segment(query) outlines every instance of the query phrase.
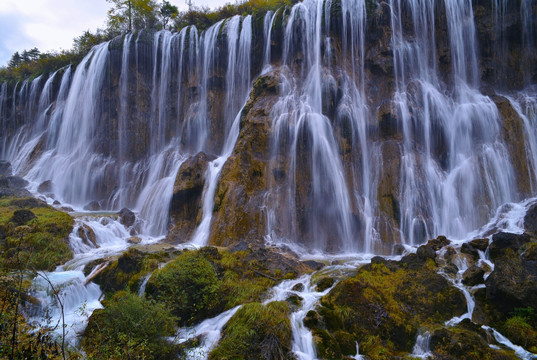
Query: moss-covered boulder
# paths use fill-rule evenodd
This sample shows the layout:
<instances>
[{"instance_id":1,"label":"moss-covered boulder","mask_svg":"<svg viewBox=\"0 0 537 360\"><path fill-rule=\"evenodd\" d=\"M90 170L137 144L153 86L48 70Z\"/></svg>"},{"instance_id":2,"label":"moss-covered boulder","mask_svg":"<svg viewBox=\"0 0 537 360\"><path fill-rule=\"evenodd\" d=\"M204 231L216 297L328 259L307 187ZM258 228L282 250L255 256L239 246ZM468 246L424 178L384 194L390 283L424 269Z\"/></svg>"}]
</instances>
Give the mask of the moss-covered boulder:
<instances>
[{"instance_id":1,"label":"moss-covered boulder","mask_svg":"<svg viewBox=\"0 0 537 360\"><path fill-rule=\"evenodd\" d=\"M210 261L200 251L186 251L164 267L153 274L147 284L146 293L152 298L166 305L180 321L189 324L211 316L218 312L219 298L218 292L221 286L221 281L218 277Z\"/></svg>"},{"instance_id":2,"label":"moss-covered boulder","mask_svg":"<svg viewBox=\"0 0 537 360\"><path fill-rule=\"evenodd\" d=\"M119 258L108 260L108 264L94 276L91 280L99 285L104 293L109 294L122 290L128 289L135 293L139 287L140 281L143 276L157 269L159 262L163 260L162 256L158 254L152 254L144 253L136 249L132 248L122 254ZM90 264L91 267L96 264Z\"/></svg>"},{"instance_id":3,"label":"moss-covered boulder","mask_svg":"<svg viewBox=\"0 0 537 360\"><path fill-rule=\"evenodd\" d=\"M73 229L74 221L69 215L53 208L41 201L33 198L1 198L0 203L0 238L2 261L7 268L13 267L32 268L38 270L51 270L55 267L71 259L74 255L69 247L69 235Z\"/></svg>"},{"instance_id":4,"label":"moss-covered boulder","mask_svg":"<svg viewBox=\"0 0 537 360\"><path fill-rule=\"evenodd\" d=\"M466 302L463 294L449 283L445 278L437 273L438 267L432 259L421 259L415 256L419 261L410 266L405 262L388 261L377 257L372 263L361 268L355 276L339 283L321 300L321 305L318 311L321 317L313 328L314 337L319 351L329 358L340 358L344 355L354 355L355 350L348 351L356 341L360 343L360 352L372 359L390 359L399 354L412 352L418 329L441 324L455 316L463 314L466 310ZM345 339L344 345L340 339Z\"/></svg>"},{"instance_id":5,"label":"moss-covered boulder","mask_svg":"<svg viewBox=\"0 0 537 360\"><path fill-rule=\"evenodd\" d=\"M455 327L441 328L432 332L430 343L431 350L435 359L450 360L470 360L479 359L502 360L513 360L517 359L513 352L504 350L491 348L488 343L487 334L477 326L472 324L468 320Z\"/></svg>"},{"instance_id":6,"label":"moss-covered boulder","mask_svg":"<svg viewBox=\"0 0 537 360\"><path fill-rule=\"evenodd\" d=\"M291 349L291 337L290 310L287 302L272 302L265 305L258 303L246 304L238 310L225 326L222 333L222 338L217 346L209 355L209 360L236 359L246 360L273 359L290 360L294 359Z\"/></svg>"}]
</instances>

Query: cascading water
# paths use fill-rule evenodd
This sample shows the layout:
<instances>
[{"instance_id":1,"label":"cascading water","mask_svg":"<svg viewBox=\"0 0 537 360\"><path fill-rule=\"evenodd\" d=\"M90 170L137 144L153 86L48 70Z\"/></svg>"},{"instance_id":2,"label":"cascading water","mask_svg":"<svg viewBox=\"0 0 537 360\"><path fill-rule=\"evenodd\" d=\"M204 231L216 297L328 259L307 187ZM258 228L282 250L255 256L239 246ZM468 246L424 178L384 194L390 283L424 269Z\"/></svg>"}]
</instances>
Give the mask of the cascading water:
<instances>
[{"instance_id":1,"label":"cascading water","mask_svg":"<svg viewBox=\"0 0 537 360\"><path fill-rule=\"evenodd\" d=\"M70 319L84 301L90 310L98 307L99 290L81 272L89 260L124 251L131 232L141 234L145 244L168 233L168 213L176 174L183 162L200 151L217 156L207 165L202 201L202 216L189 242L204 246L210 237L216 189L222 169L233 153L240 130L241 115L257 73L279 76L278 100L271 110L270 158L265 203L267 240L312 255L388 252L399 240L413 246L438 235L461 240L496 229L520 229L514 218L524 211L522 204L500 206L534 195L537 190L537 98L531 65L536 53L535 39L534 0L520 1L523 88L503 94L521 122L527 174L522 174L509 162L511 146L505 138L505 120L491 91L482 88L482 70L474 10L470 0L389 0L391 65L381 70L371 65L376 55L367 45L369 20L384 4L375 8L366 0L306 1L264 15L261 32L250 15L222 20L201 33L192 25L177 33L141 31L96 46L80 64L10 86L0 85L1 157L11 162L15 173L28 179L34 192L42 181L51 180L54 198L79 210L91 201L98 201L100 209L113 212L127 206L137 212L139 222L129 230L115 221L84 217L78 220L70 241L76 258L48 276L55 286L61 287ZM490 57L507 67L506 52L510 50L504 20L507 0L494 0L491 7L498 38ZM387 140L376 116L386 101L397 133ZM100 249L81 242L76 233L82 222L94 229ZM299 325L304 313L320 296L309 289L301 295L314 297L293 319L294 335L309 332ZM373 100L380 92L376 76L383 71L393 73L382 105ZM316 358L312 343L294 338L294 351L305 358ZM468 313L453 322L472 317L471 295L459 282L465 266L461 263L456 284L463 288L469 304ZM221 328L232 315L230 311L199 329ZM380 193L383 180L395 178L391 194ZM46 284L37 280L35 292L46 300ZM397 149L394 162L385 152L387 142ZM529 190L518 189L520 176L529 178ZM384 200L387 196L393 204L393 214L386 214ZM256 49L255 32L264 34L260 50ZM391 234L382 233L390 216ZM210 349L216 340L210 340L202 350ZM262 60L251 59L255 50ZM416 356L428 352L417 349Z\"/></svg>"}]
</instances>

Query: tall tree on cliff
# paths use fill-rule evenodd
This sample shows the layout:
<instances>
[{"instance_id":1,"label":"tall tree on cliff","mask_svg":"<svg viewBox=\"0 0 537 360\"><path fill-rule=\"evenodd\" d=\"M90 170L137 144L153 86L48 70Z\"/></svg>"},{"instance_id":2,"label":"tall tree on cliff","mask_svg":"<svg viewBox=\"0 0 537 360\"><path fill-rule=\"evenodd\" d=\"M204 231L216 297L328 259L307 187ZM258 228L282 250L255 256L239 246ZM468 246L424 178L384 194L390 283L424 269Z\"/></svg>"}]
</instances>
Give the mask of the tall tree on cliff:
<instances>
[{"instance_id":1,"label":"tall tree on cliff","mask_svg":"<svg viewBox=\"0 0 537 360\"><path fill-rule=\"evenodd\" d=\"M166 29L166 27L169 21L175 19L178 15L178 8L175 6L169 3L168 1L164 0L162 5L160 9L160 14L163 28Z\"/></svg>"},{"instance_id":2,"label":"tall tree on cliff","mask_svg":"<svg viewBox=\"0 0 537 360\"><path fill-rule=\"evenodd\" d=\"M141 29L154 27L157 21L156 14L156 10L158 7L155 1L151 0L106 0L114 6L108 11L108 26L110 30L120 32L128 32Z\"/></svg>"}]
</instances>

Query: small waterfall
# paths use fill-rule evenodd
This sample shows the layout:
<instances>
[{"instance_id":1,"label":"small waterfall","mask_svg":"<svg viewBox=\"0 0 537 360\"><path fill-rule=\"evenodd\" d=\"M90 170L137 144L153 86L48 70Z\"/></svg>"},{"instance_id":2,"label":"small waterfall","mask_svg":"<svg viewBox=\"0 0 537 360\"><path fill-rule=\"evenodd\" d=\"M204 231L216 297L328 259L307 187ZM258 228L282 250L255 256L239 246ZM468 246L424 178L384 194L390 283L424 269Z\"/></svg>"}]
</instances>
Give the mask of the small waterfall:
<instances>
[{"instance_id":1,"label":"small waterfall","mask_svg":"<svg viewBox=\"0 0 537 360\"><path fill-rule=\"evenodd\" d=\"M205 320L193 328L183 328L178 331L176 342L181 343L185 342L189 340L203 335L203 338L199 347L187 350L186 359L198 360L201 359L207 359L211 350L216 346L221 337L221 332L226 323L230 320L233 315L239 310L241 306L237 306L213 318Z\"/></svg>"},{"instance_id":2,"label":"small waterfall","mask_svg":"<svg viewBox=\"0 0 537 360\"><path fill-rule=\"evenodd\" d=\"M424 359L430 358L432 355L430 351L430 340L431 336L429 332L426 332L422 334L420 333L417 335L416 342L413 348L411 356L414 357L418 357Z\"/></svg>"}]
</instances>

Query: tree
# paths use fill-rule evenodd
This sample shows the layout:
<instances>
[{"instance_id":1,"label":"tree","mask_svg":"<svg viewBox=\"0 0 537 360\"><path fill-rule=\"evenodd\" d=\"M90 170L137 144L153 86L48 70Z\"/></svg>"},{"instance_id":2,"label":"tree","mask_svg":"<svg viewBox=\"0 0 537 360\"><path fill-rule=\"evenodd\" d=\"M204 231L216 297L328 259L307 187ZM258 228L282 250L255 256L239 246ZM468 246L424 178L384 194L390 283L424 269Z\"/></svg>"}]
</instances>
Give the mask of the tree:
<instances>
[{"instance_id":1,"label":"tree","mask_svg":"<svg viewBox=\"0 0 537 360\"><path fill-rule=\"evenodd\" d=\"M156 22L156 14L157 5L154 0L106 0L114 6L108 11L108 21L109 31L129 32L133 30L138 30L146 28L150 28L154 26Z\"/></svg>"},{"instance_id":2,"label":"tree","mask_svg":"<svg viewBox=\"0 0 537 360\"><path fill-rule=\"evenodd\" d=\"M21 63L22 61L21 54L20 56L19 52L15 52L12 56L12 57L8 64L9 67L12 68L18 67Z\"/></svg>"},{"instance_id":3,"label":"tree","mask_svg":"<svg viewBox=\"0 0 537 360\"><path fill-rule=\"evenodd\" d=\"M168 1L164 0L162 5L160 9L160 14L163 27L165 30L169 21L176 18L178 15L178 8L175 6L169 3Z\"/></svg>"}]
</instances>

